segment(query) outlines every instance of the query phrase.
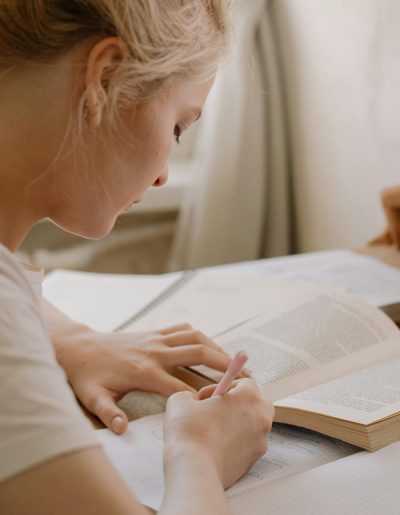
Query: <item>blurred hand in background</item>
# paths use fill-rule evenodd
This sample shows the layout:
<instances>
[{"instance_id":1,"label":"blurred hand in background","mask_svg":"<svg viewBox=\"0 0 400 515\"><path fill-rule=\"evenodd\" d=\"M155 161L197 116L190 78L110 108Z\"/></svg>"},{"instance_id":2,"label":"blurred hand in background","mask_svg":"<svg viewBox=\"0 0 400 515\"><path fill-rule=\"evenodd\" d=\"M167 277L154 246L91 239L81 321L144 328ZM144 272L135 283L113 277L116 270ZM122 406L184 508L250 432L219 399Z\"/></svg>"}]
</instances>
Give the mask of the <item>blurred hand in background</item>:
<instances>
[{"instance_id":1,"label":"blurred hand in background","mask_svg":"<svg viewBox=\"0 0 400 515\"><path fill-rule=\"evenodd\" d=\"M385 188L381 193L381 198L387 221L387 226L384 232L369 242L370 245L395 245L400 251L400 187Z\"/></svg>"}]
</instances>

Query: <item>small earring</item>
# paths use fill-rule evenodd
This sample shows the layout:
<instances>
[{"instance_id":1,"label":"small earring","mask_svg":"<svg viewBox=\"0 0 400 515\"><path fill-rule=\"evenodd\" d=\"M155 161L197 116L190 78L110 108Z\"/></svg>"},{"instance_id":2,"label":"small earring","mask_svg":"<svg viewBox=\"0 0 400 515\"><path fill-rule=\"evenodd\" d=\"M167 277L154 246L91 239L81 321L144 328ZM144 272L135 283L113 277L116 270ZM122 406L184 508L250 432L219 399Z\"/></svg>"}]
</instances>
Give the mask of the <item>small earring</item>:
<instances>
[{"instance_id":1,"label":"small earring","mask_svg":"<svg viewBox=\"0 0 400 515\"><path fill-rule=\"evenodd\" d=\"M89 117L89 110L88 105L86 100L83 107L83 117L86 121Z\"/></svg>"},{"instance_id":2,"label":"small earring","mask_svg":"<svg viewBox=\"0 0 400 515\"><path fill-rule=\"evenodd\" d=\"M89 108L88 103L89 102L85 101L83 109L83 117L85 120L89 119L90 116L95 116L98 114L99 106L97 101L94 106L94 110L93 114L91 113L90 112Z\"/></svg>"}]
</instances>

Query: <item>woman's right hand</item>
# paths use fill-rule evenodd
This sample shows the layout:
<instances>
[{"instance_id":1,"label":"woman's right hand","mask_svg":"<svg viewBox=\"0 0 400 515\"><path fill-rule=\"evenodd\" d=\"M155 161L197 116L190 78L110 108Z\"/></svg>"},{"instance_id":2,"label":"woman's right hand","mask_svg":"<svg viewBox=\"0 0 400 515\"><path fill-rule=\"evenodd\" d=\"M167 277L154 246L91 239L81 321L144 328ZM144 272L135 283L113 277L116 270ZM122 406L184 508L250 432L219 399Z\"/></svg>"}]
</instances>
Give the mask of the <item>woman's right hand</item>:
<instances>
[{"instance_id":1,"label":"woman's right hand","mask_svg":"<svg viewBox=\"0 0 400 515\"><path fill-rule=\"evenodd\" d=\"M369 242L370 245L395 245L397 249L400 249L400 187L393 187L382 190L381 194L381 201L385 212L387 223L387 227L383 233L379 235Z\"/></svg>"},{"instance_id":2,"label":"woman's right hand","mask_svg":"<svg viewBox=\"0 0 400 515\"><path fill-rule=\"evenodd\" d=\"M235 483L267 450L267 439L273 422L274 410L272 403L262 399L259 388L253 379L241 379L234 382L229 392L224 395L211 397L216 385L204 388L196 395L189 392L178 392L168 399L164 431L165 453L165 465L167 472L169 464L177 455L194 450L194 455L199 452L214 465L222 484L226 488Z\"/></svg>"}]
</instances>

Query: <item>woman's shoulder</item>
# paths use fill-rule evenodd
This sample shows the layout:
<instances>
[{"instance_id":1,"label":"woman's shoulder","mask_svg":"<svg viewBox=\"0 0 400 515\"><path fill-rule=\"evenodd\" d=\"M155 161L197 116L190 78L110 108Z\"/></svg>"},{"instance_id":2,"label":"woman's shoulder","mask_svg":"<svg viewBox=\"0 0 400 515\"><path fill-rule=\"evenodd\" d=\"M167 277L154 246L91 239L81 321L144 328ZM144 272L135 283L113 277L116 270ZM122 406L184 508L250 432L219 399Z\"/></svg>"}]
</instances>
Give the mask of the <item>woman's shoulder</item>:
<instances>
[{"instance_id":1,"label":"woman's shoulder","mask_svg":"<svg viewBox=\"0 0 400 515\"><path fill-rule=\"evenodd\" d=\"M97 440L90 425L82 415L63 371L56 361L55 354L41 312L41 304L23 268L16 257L6 249L0 245L0 389L1 393L0 426L0 482L24 470L59 455L96 444Z\"/></svg>"},{"instance_id":2,"label":"woman's shoulder","mask_svg":"<svg viewBox=\"0 0 400 515\"><path fill-rule=\"evenodd\" d=\"M23 269L21 263L15 255L2 244L0 242L0 295L8 294L11 292L18 293L22 295L24 294L28 297L36 298L31 293L33 292L26 274Z\"/></svg>"},{"instance_id":3,"label":"woman's shoulder","mask_svg":"<svg viewBox=\"0 0 400 515\"><path fill-rule=\"evenodd\" d=\"M18 339L20 343L20 348L25 344L29 344L29 340L33 337L33 340L46 340L46 331L42 317L40 302L36 295L33 287L17 258L7 249L2 245L0 245L0 341L0 347L7 345L13 345L14 340Z\"/></svg>"}]
</instances>

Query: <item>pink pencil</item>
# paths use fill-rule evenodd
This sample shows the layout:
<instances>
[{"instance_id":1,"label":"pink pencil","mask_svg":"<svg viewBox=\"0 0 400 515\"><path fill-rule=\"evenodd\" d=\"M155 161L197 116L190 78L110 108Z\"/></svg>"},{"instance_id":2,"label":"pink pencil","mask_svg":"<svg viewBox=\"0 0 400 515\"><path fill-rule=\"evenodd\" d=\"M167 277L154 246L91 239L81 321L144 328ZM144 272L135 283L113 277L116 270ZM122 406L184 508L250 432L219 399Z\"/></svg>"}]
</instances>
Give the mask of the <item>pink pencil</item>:
<instances>
[{"instance_id":1,"label":"pink pencil","mask_svg":"<svg viewBox=\"0 0 400 515\"><path fill-rule=\"evenodd\" d=\"M224 395L228 391L230 386L232 382L238 375L242 369L244 365L248 359L248 354L244 351L238 351L235 355L230 362L226 371L220 382L215 390L211 396L220 395Z\"/></svg>"}]
</instances>

